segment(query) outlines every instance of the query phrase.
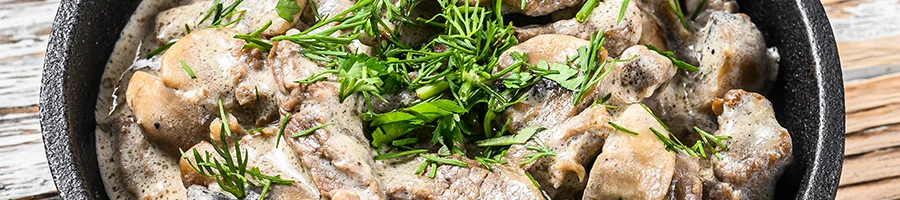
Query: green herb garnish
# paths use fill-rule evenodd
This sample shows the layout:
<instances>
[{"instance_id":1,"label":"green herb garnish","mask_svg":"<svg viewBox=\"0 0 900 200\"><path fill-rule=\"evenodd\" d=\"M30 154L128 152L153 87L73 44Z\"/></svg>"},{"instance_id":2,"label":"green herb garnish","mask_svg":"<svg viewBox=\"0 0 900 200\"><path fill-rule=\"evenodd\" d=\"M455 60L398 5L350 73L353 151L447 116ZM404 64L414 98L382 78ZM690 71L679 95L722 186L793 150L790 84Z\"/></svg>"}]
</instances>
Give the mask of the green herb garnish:
<instances>
[{"instance_id":1,"label":"green herb garnish","mask_svg":"<svg viewBox=\"0 0 900 200\"><path fill-rule=\"evenodd\" d=\"M406 139L401 139L392 141L391 144L391 145L396 147L401 146L409 145L411 144L415 144L419 142L419 139L417 138L404 138Z\"/></svg>"},{"instance_id":2,"label":"green herb garnish","mask_svg":"<svg viewBox=\"0 0 900 200\"><path fill-rule=\"evenodd\" d=\"M376 160L382 160L395 158L410 155L418 154L423 153L427 153L428 151L429 150L422 149L419 149L415 150L411 150L399 152L384 154L378 155L373 158Z\"/></svg>"},{"instance_id":3,"label":"green herb garnish","mask_svg":"<svg viewBox=\"0 0 900 200\"><path fill-rule=\"evenodd\" d=\"M284 131L285 128L290 119L291 114L289 111L282 119L279 126L278 135L277 133L276 148L280 143L280 139L282 138Z\"/></svg>"},{"instance_id":4,"label":"green herb garnish","mask_svg":"<svg viewBox=\"0 0 900 200\"><path fill-rule=\"evenodd\" d=\"M665 0L667 5L669 9L673 11L682 25L685 29L689 29L689 27L686 20L682 10L681 8L680 1L678 0Z\"/></svg>"},{"instance_id":5,"label":"green herb garnish","mask_svg":"<svg viewBox=\"0 0 900 200\"><path fill-rule=\"evenodd\" d=\"M146 58L149 59L157 55L158 55L169 48L173 45L178 41L178 39L174 39L158 47L153 50L148 54L147 54Z\"/></svg>"},{"instance_id":6,"label":"green herb garnish","mask_svg":"<svg viewBox=\"0 0 900 200\"><path fill-rule=\"evenodd\" d=\"M215 0L212 4L210 9L203 16L197 25L201 24L211 17L212 17L212 21L209 27L224 27L232 25L238 22L243 19L244 13L247 11L235 11L236 7L244 0L237 0L235 1L227 7L223 8L224 6L220 0ZM223 21L234 16L238 16L236 20L228 21L229 22Z\"/></svg>"},{"instance_id":7,"label":"green herb garnish","mask_svg":"<svg viewBox=\"0 0 900 200\"><path fill-rule=\"evenodd\" d=\"M478 146L484 147L489 146L506 146L516 144L523 144L529 139L536 133L544 129L543 127L531 126L533 127L528 127L521 130L515 135L511 135L477 141L474 143Z\"/></svg>"},{"instance_id":8,"label":"green herb garnish","mask_svg":"<svg viewBox=\"0 0 900 200\"><path fill-rule=\"evenodd\" d=\"M630 134L634 135L638 135L640 134L636 132L628 129L617 124L613 122L608 122L609 125L620 131Z\"/></svg>"},{"instance_id":9,"label":"green herb garnish","mask_svg":"<svg viewBox=\"0 0 900 200\"><path fill-rule=\"evenodd\" d=\"M650 44L645 45L651 50L656 52L661 55L665 56L667 58L677 67L691 72L695 72L699 71L699 68L688 63L677 59L676 60L674 52L670 51L663 51Z\"/></svg>"},{"instance_id":10,"label":"green herb garnish","mask_svg":"<svg viewBox=\"0 0 900 200\"><path fill-rule=\"evenodd\" d=\"M729 151L729 148L721 140L729 140L732 138L727 135L716 136L706 132L702 130L698 127L694 126L693 128L696 130L701 137L702 143L706 145L711 153L717 157L721 159L721 157L718 153L717 149L721 149L724 151ZM696 151L706 153L704 152L701 145ZM699 140L697 145L700 145ZM703 157L705 158L705 154Z\"/></svg>"},{"instance_id":11,"label":"green herb garnish","mask_svg":"<svg viewBox=\"0 0 900 200\"><path fill-rule=\"evenodd\" d=\"M221 142L209 141L217 154L222 160L211 156L210 152L206 152L203 158L197 149L193 149L193 162L183 150L179 149L182 157L188 162L189 166L203 176L215 178L220 188L238 198L242 198L246 196L246 187L254 187L263 186L260 199L264 199L271 184L290 184L295 181L283 179L278 175L273 176L262 174L258 167L253 167L248 170L247 165L249 157L247 151L241 149L238 137L233 137L232 140L234 155L228 143L228 137L230 137L230 127L225 118L224 110L221 99L219 99L219 108L223 123L220 133Z\"/></svg>"},{"instance_id":12,"label":"green herb garnish","mask_svg":"<svg viewBox=\"0 0 900 200\"><path fill-rule=\"evenodd\" d=\"M283 19L288 22L292 22L294 21L294 17L293 16L298 13L301 12L301 7L293 0L279 0L277 4L275 9L278 15Z\"/></svg>"},{"instance_id":13,"label":"green herb garnish","mask_svg":"<svg viewBox=\"0 0 900 200\"><path fill-rule=\"evenodd\" d=\"M269 52L273 46L271 43L264 41L259 36L262 32L268 29L272 23L272 21L268 21L264 26L251 33L246 35L242 34L235 35L234 38L243 40L247 43L241 49L255 48L259 49L265 52Z\"/></svg>"},{"instance_id":14,"label":"green herb garnish","mask_svg":"<svg viewBox=\"0 0 900 200\"><path fill-rule=\"evenodd\" d=\"M627 10L627 5L628 7L629 0L624 0L621 7L617 18L616 23L618 25L622 19L626 10Z\"/></svg>"},{"instance_id":15,"label":"green herb garnish","mask_svg":"<svg viewBox=\"0 0 900 200\"><path fill-rule=\"evenodd\" d=\"M584 4L582 8L577 12L575 17L578 23L584 23L587 19L587 18L597 6L599 2L598 1L600 0L587 0Z\"/></svg>"},{"instance_id":16,"label":"green herb garnish","mask_svg":"<svg viewBox=\"0 0 900 200\"><path fill-rule=\"evenodd\" d=\"M317 126L310 128L294 134L290 137L296 138L297 137L301 137L312 133L318 130L328 126L332 126L336 124L332 123L327 123L325 124L317 125Z\"/></svg>"},{"instance_id":17,"label":"green herb garnish","mask_svg":"<svg viewBox=\"0 0 900 200\"><path fill-rule=\"evenodd\" d=\"M556 156L556 154L546 147L541 140L536 138L534 141L538 144L537 146L533 145L527 145L525 149L530 150L537 152L523 156L528 159L519 163L521 165L526 165L532 163L538 159L542 157L549 157Z\"/></svg>"},{"instance_id":18,"label":"green herb garnish","mask_svg":"<svg viewBox=\"0 0 900 200\"><path fill-rule=\"evenodd\" d=\"M191 79L195 79L196 77L193 71L185 62L185 61L182 60L178 62L182 68L187 74Z\"/></svg>"},{"instance_id":19,"label":"green herb garnish","mask_svg":"<svg viewBox=\"0 0 900 200\"><path fill-rule=\"evenodd\" d=\"M426 154L422 154L419 156L421 156L427 160L432 162L434 163L438 163L452 165L463 167L467 167L468 165L467 163L454 159L450 159L438 157L433 155Z\"/></svg>"}]
</instances>

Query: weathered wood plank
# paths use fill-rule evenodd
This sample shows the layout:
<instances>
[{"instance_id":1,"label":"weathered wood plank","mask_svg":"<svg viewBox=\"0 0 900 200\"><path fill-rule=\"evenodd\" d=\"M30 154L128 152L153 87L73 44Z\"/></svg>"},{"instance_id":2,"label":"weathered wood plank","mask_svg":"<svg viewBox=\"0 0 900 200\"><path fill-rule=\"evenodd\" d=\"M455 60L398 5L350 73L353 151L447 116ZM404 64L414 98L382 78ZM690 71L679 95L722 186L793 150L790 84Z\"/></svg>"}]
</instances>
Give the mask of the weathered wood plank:
<instances>
[{"instance_id":1,"label":"weathered wood plank","mask_svg":"<svg viewBox=\"0 0 900 200\"><path fill-rule=\"evenodd\" d=\"M15 113L4 115L0 115L0 199L10 199L50 193L55 193L56 189L50 173L38 124L39 117L36 112L26 112L24 113Z\"/></svg>"},{"instance_id":2,"label":"weathered wood plank","mask_svg":"<svg viewBox=\"0 0 900 200\"><path fill-rule=\"evenodd\" d=\"M849 185L873 181L900 176L900 152L900 148L883 150L861 155L845 157L840 184L841 185Z\"/></svg>"},{"instance_id":3,"label":"weathered wood plank","mask_svg":"<svg viewBox=\"0 0 900 200\"><path fill-rule=\"evenodd\" d=\"M39 99L40 79L41 70L43 65L44 54L49 38L49 33L59 0L50 1L9 1L0 3L0 97L4 97L0 103L0 107L19 107L36 105Z\"/></svg>"},{"instance_id":4,"label":"weathered wood plank","mask_svg":"<svg viewBox=\"0 0 900 200\"><path fill-rule=\"evenodd\" d=\"M845 83L845 90L846 112L849 114L860 112L882 106L887 105L900 103L900 78L900 74L892 74L866 80L854 81Z\"/></svg>"},{"instance_id":5,"label":"weathered wood plank","mask_svg":"<svg viewBox=\"0 0 900 200\"><path fill-rule=\"evenodd\" d=\"M900 73L900 43L900 1L894 0L822 0L834 31L844 72L845 88L845 99L847 115L847 133L845 147L845 160L837 199L900 199L900 191L896 190L900 185L900 160L900 150L896 149L900 144L900 114Z\"/></svg>"},{"instance_id":6,"label":"weathered wood plank","mask_svg":"<svg viewBox=\"0 0 900 200\"><path fill-rule=\"evenodd\" d=\"M59 198L47 162L40 130L38 106L41 73L46 47L49 40L49 35L59 0L0 0L0 199L34 199Z\"/></svg>"},{"instance_id":7,"label":"weathered wood plank","mask_svg":"<svg viewBox=\"0 0 900 200\"><path fill-rule=\"evenodd\" d=\"M900 146L900 126L891 126L876 128L846 135L845 152L845 156L850 156L868 153L888 148L895 148Z\"/></svg>"},{"instance_id":8,"label":"weathered wood plank","mask_svg":"<svg viewBox=\"0 0 900 200\"><path fill-rule=\"evenodd\" d=\"M854 185L839 188L836 197L837 200L849 200L872 199L900 199L900 190L896 189L900 187L900 177L896 178L892 178L878 181L866 184Z\"/></svg>"}]
</instances>

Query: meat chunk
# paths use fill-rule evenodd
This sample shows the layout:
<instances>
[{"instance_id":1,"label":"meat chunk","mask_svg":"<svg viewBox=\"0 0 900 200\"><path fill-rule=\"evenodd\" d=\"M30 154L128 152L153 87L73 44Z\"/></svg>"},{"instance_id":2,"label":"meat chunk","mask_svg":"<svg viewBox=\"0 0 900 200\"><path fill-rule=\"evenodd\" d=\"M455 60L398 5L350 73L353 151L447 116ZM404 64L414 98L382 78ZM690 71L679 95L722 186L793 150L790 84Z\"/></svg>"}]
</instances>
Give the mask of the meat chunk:
<instances>
[{"instance_id":1,"label":"meat chunk","mask_svg":"<svg viewBox=\"0 0 900 200\"><path fill-rule=\"evenodd\" d=\"M543 199L542 193L529 179L520 168L500 165L493 166L493 170L484 169L479 163L466 158L454 157L467 163L469 167L463 167L448 165L439 165L433 179L423 175L415 175L416 168L425 160L419 156L414 159L408 159L378 162L378 173L385 187L386 193L390 199L524 199ZM435 169L428 167L425 173Z\"/></svg>"},{"instance_id":2,"label":"meat chunk","mask_svg":"<svg viewBox=\"0 0 900 200\"><path fill-rule=\"evenodd\" d=\"M546 34L544 35L539 35L524 42L516 45L503 52L499 59L499 68L495 69L495 73L500 71L514 64L516 60L510 55L514 52L518 52L528 57L529 64L536 65L541 61L552 63L567 63L567 59L577 55L578 48L589 45L588 41L583 39L567 35L559 34Z\"/></svg>"},{"instance_id":3,"label":"meat chunk","mask_svg":"<svg viewBox=\"0 0 900 200\"><path fill-rule=\"evenodd\" d=\"M733 138L724 142L731 150L721 153L721 160L715 157L711 158L712 169L716 179L704 181L704 193L706 197L714 199L772 199L776 183L792 160L792 146L790 134L776 120L771 103L761 95L741 90L731 90L725 94L724 99L718 99L714 104L714 110L719 116L719 128L714 134L718 136L729 136Z\"/></svg>"},{"instance_id":4,"label":"meat chunk","mask_svg":"<svg viewBox=\"0 0 900 200\"><path fill-rule=\"evenodd\" d=\"M614 63L610 73L590 90L587 96L587 101L592 102L608 94L612 95L609 104L618 105L625 105L638 103L642 100L652 96L658 88L666 87L668 83L675 75L677 71L670 60L656 52L650 50L646 47L641 45L639 46L633 46L624 51L618 59L623 61Z\"/></svg>"},{"instance_id":5,"label":"meat chunk","mask_svg":"<svg viewBox=\"0 0 900 200\"><path fill-rule=\"evenodd\" d=\"M261 35L268 36L273 36L282 34L299 23L300 12L294 15L291 23L279 17L275 9L279 0L263 0L261 1L244 1L234 8L234 12L245 12L242 14L236 14L232 17L222 19L221 24L226 24L232 21L240 19L237 23L229 27L242 34L246 34L254 31L260 28L270 21L273 23L267 30L262 32ZM157 42L163 43L186 36L188 31L185 27L186 26L195 31L209 27L213 22L213 16L209 17L201 23L200 22L212 6L213 1L202 1L174 8L161 12L157 15L154 30ZM306 0L295 0L302 11L306 6ZM227 7L232 4L235 0L226 0L221 2Z\"/></svg>"},{"instance_id":6,"label":"meat chunk","mask_svg":"<svg viewBox=\"0 0 900 200\"><path fill-rule=\"evenodd\" d=\"M704 26L709 20L712 14L718 12L735 13L739 11L738 3L734 0L685 0L684 4L687 9L685 11L687 16L689 12L691 16L695 15L697 16L693 21L700 26ZM701 10L699 10L700 14L695 14L693 13L698 12L697 8L701 8L699 4L704 3Z\"/></svg>"},{"instance_id":7,"label":"meat chunk","mask_svg":"<svg viewBox=\"0 0 900 200\"><path fill-rule=\"evenodd\" d=\"M610 117L603 106L589 107L581 112L577 111L573 104L572 92L559 86L554 82L546 80L537 83L529 92L527 99L508 108L505 115L510 121L510 130L514 132L528 127L537 126L547 129L536 133L535 138L557 155L550 157L543 157L533 162L520 166L525 170L529 171L551 198L577 198L587 183L586 176L590 169L589 163L596 157L608 132L605 128ZM513 165L518 166L523 162L529 159L524 156L537 152L525 148L525 146L536 146L540 143L531 141L523 145L512 145L504 159Z\"/></svg>"},{"instance_id":8,"label":"meat chunk","mask_svg":"<svg viewBox=\"0 0 900 200\"><path fill-rule=\"evenodd\" d=\"M262 174L271 175L279 175L281 178L295 181L291 184L286 185L276 184L271 185L267 198L278 199L318 199L320 194L312 180L309 173L303 167L300 160L291 148L282 143L276 147L276 142L277 138L274 132L265 132L255 135L244 135L239 141L242 151L246 151L248 160L247 168L258 167ZM207 187L217 182L213 179L201 175L189 165L196 161L191 152L195 149L203 156L207 152L211 153L216 159L223 159L215 153L212 144L205 142L201 142L188 151L188 157L190 161L183 159L180 160L180 166L181 174L185 187L191 187L191 185L197 185ZM229 146L233 147L232 139L228 139ZM233 155L237 155L233 148L229 149Z\"/></svg>"},{"instance_id":9,"label":"meat chunk","mask_svg":"<svg viewBox=\"0 0 900 200\"><path fill-rule=\"evenodd\" d=\"M558 155L554 157L545 157L522 167L531 173L549 196L556 198L578 198L586 183L585 178L590 169L589 162L598 154L606 132L602 130L610 118L604 107L587 107L592 102L574 104L573 92L561 87L551 80L545 79L538 82L528 90L527 99L509 107L504 115L510 122L509 130L514 132L532 126L544 127L548 129L537 133L535 137ZM499 57L501 68L512 65L515 61L510 57L511 52L520 52L527 56L532 64L540 62L566 63L568 57L575 56L578 48L587 45L587 41L567 35L549 34L538 36L521 44L514 46ZM509 150L505 159L514 165L527 160L525 156L534 152L525 148L526 145L539 145L533 141L523 145L513 145ZM600 57L606 57L603 51Z\"/></svg>"},{"instance_id":10,"label":"meat chunk","mask_svg":"<svg viewBox=\"0 0 900 200\"><path fill-rule=\"evenodd\" d=\"M584 3L584 0L531 0L527 1L519 0L503 0L503 13L520 13L529 16L542 16L551 14L559 10L571 7L575 7ZM522 5L523 1L525 4L524 9L522 9ZM481 5L485 5L483 2Z\"/></svg>"},{"instance_id":11,"label":"meat chunk","mask_svg":"<svg viewBox=\"0 0 900 200\"><path fill-rule=\"evenodd\" d=\"M699 27L692 21L688 20L683 24L669 6L670 0L634 0L642 13L642 18L644 22L644 26L651 26L649 27L643 27L641 40L640 44L651 44L663 50L669 50L675 52L676 58L695 65L699 62L699 55L692 46L696 36L696 32ZM650 24L658 24L654 27Z\"/></svg>"},{"instance_id":12,"label":"meat chunk","mask_svg":"<svg viewBox=\"0 0 900 200\"><path fill-rule=\"evenodd\" d=\"M696 88L705 90L710 94L720 97L728 90L738 88L758 92L767 92L769 84L776 79L778 68L776 60L768 52L763 36L747 15L718 12L713 14L710 22L699 35L697 46L700 50L702 59L700 63L701 74L716 74L703 79L704 83L699 85L711 87Z\"/></svg>"},{"instance_id":13,"label":"meat chunk","mask_svg":"<svg viewBox=\"0 0 900 200\"><path fill-rule=\"evenodd\" d=\"M638 105L632 105L625 108L622 114L615 118L614 123L640 134L633 135L617 130L610 133L603 147L602 152L596 159L590 173L584 199L663 199L666 195L673 177L676 157L674 153L666 150L666 147L655 134L651 132L650 128L660 131L665 131L650 113Z\"/></svg>"},{"instance_id":14,"label":"meat chunk","mask_svg":"<svg viewBox=\"0 0 900 200\"><path fill-rule=\"evenodd\" d=\"M242 50L245 41L232 38L237 33L229 29L220 28L194 31L169 48L160 60L159 75L165 85L176 90L185 101L189 104L198 106L207 112L217 113L219 109L218 102L221 98L225 109L234 115L243 125L263 126L277 119L277 113L273 96L275 92L270 75L262 63L262 53L255 49L249 50ZM190 77L186 69L190 69L193 73L195 78Z\"/></svg>"},{"instance_id":15,"label":"meat chunk","mask_svg":"<svg viewBox=\"0 0 900 200\"><path fill-rule=\"evenodd\" d=\"M769 54L762 35L746 15L719 12L714 14L711 20L699 35L696 46L700 51L702 59L698 67L700 72L689 72L676 76L668 87L660 90L660 94L647 102L671 127L673 131L687 143L692 143L697 139L691 126L697 126L704 130L716 130L715 116L710 108L713 99L720 97L727 91L738 88L756 92L766 92L776 77L778 68L776 58Z\"/></svg>"},{"instance_id":16,"label":"meat chunk","mask_svg":"<svg viewBox=\"0 0 900 200\"><path fill-rule=\"evenodd\" d=\"M534 27L526 27L520 28L516 31L516 35L519 40L524 41L539 35L546 34L563 34L578 37L586 40L590 39L592 34L602 31L607 40L603 45L609 52L613 56L618 56L627 48L637 44L641 37L643 28L643 21L639 8L633 3L629 3L622 18L621 22L616 22L623 0L609 0L611 1L599 2L597 7L593 10L584 23L580 23L575 19L562 20L546 25Z\"/></svg>"},{"instance_id":17,"label":"meat chunk","mask_svg":"<svg viewBox=\"0 0 900 200\"><path fill-rule=\"evenodd\" d=\"M320 193L327 198L336 198L341 197L383 199L385 196L373 169L373 159L374 153L364 135L362 119L357 111L358 105L356 98L348 98L342 104L338 100L338 83L325 81L302 85L290 82L299 78L304 78L325 69L303 57L298 53L300 46L289 42L277 42L268 62L280 91L277 95L280 109L292 114L284 130L286 139L299 156L303 165L309 170L312 180L318 187ZM317 130L307 135L291 139L290 135L327 123L335 124Z\"/></svg>"},{"instance_id":18,"label":"meat chunk","mask_svg":"<svg viewBox=\"0 0 900 200\"><path fill-rule=\"evenodd\" d=\"M702 200L703 183L700 176L701 170L700 159L691 156L679 149L679 154L676 154L675 166L674 167L675 172L670 186L670 190L667 196L667 199L678 200Z\"/></svg>"}]
</instances>

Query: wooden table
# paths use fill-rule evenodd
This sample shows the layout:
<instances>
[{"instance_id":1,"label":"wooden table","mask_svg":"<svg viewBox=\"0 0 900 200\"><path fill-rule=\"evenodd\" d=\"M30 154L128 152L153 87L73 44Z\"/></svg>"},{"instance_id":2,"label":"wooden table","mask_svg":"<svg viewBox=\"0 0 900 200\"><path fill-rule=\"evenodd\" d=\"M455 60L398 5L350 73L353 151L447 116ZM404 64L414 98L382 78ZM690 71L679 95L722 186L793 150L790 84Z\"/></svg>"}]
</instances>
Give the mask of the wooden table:
<instances>
[{"instance_id":1,"label":"wooden table","mask_svg":"<svg viewBox=\"0 0 900 200\"><path fill-rule=\"evenodd\" d=\"M843 67L846 93L847 129L845 161L837 199L896 199L900 197L900 147L900 128L900 0L822 0L834 29ZM38 105L41 72L49 33L59 0L0 0L0 175L0 199L37 198L57 197L57 193L48 168L40 132Z\"/></svg>"}]
</instances>

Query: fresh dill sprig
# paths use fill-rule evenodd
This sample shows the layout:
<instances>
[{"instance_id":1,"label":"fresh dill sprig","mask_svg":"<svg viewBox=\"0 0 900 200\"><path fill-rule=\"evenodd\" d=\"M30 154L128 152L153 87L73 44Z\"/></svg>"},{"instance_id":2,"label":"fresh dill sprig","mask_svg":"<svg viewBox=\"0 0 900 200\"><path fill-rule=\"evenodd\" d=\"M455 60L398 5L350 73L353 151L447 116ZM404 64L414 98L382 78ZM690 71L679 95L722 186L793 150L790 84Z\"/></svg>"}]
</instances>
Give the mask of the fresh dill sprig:
<instances>
[{"instance_id":1,"label":"fresh dill sprig","mask_svg":"<svg viewBox=\"0 0 900 200\"><path fill-rule=\"evenodd\" d=\"M152 58L157 55L161 54L161 53L169 48L173 45L178 41L178 39L174 39L156 48L146 55L147 60L148 59Z\"/></svg>"},{"instance_id":2,"label":"fresh dill sprig","mask_svg":"<svg viewBox=\"0 0 900 200\"><path fill-rule=\"evenodd\" d=\"M290 119L291 114L289 111L282 119L280 123L277 135L276 144L276 146L277 148L280 143L280 141L284 133L284 130L286 126Z\"/></svg>"},{"instance_id":3,"label":"fresh dill sprig","mask_svg":"<svg viewBox=\"0 0 900 200\"><path fill-rule=\"evenodd\" d=\"M211 17L212 17L212 21L209 27L224 27L232 25L237 23L242 20L244 15L246 11L235 11L236 7L244 0L237 0L233 2L228 7L224 7L223 3L219 0L215 0L212 4L211 8L205 13L197 25L201 24ZM238 16L237 19L230 21L223 21L234 16Z\"/></svg>"},{"instance_id":4,"label":"fresh dill sprig","mask_svg":"<svg viewBox=\"0 0 900 200\"><path fill-rule=\"evenodd\" d=\"M526 171L524 171L525 175L529 178L534 185L534 186L540 190L542 190L540 185L536 180L531 174L530 172Z\"/></svg>"},{"instance_id":5,"label":"fresh dill sprig","mask_svg":"<svg viewBox=\"0 0 900 200\"><path fill-rule=\"evenodd\" d=\"M182 60L178 62L182 68L191 79L196 79L195 73L193 71L189 65L185 63L186 62Z\"/></svg>"},{"instance_id":6,"label":"fresh dill sprig","mask_svg":"<svg viewBox=\"0 0 900 200\"><path fill-rule=\"evenodd\" d=\"M702 143L705 144L711 153L712 154L721 159L721 157L718 153L717 149L721 149L724 151L729 151L729 148L721 141L731 139L731 137L727 135L716 136L706 132L696 126L692 127L696 130L701 137ZM700 152L704 152L701 145L700 148L696 150Z\"/></svg>"},{"instance_id":7,"label":"fresh dill sprig","mask_svg":"<svg viewBox=\"0 0 900 200\"><path fill-rule=\"evenodd\" d=\"M656 52L661 55L662 55L667 58L677 67L691 72L695 72L699 71L699 68L686 62L677 59L675 56L674 52L670 51L663 51L652 45L646 43L646 47L651 50Z\"/></svg>"},{"instance_id":8,"label":"fresh dill sprig","mask_svg":"<svg viewBox=\"0 0 900 200\"><path fill-rule=\"evenodd\" d=\"M599 31L599 32L591 36L590 44L584 47L578 49L578 53L574 60L574 64L579 67L582 71L584 78L581 83L578 90L575 90L574 100L574 104L578 104L581 100L583 96L591 86L595 85L612 71L613 62L605 60L601 60L600 51L603 47L602 46L605 41L605 37L603 37L603 31Z\"/></svg>"},{"instance_id":9,"label":"fresh dill sprig","mask_svg":"<svg viewBox=\"0 0 900 200\"><path fill-rule=\"evenodd\" d=\"M301 137L312 133L316 131L325 127L336 125L333 123L327 123L325 124L318 125L313 127L299 132L294 134L291 136L292 138Z\"/></svg>"},{"instance_id":10,"label":"fresh dill sprig","mask_svg":"<svg viewBox=\"0 0 900 200\"><path fill-rule=\"evenodd\" d=\"M413 155L417 154L426 153L428 152L428 150L422 149L415 149L417 150L412 150L397 152L385 154L378 155L374 157L374 160L382 160L395 158L409 155Z\"/></svg>"},{"instance_id":11,"label":"fresh dill sprig","mask_svg":"<svg viewBox=\"0 0 900 200\"><path fill-rule=\"evenodd\" d=\"M620 107L612 105L607 105L606 102L608 102L610 98L611 100L612 94L613 93L608 93L608 94L599 99L592 104L591 106L602 106L608 109L616 109Z\"/></svg>"},{"instance_id":12,"label":"fresh dill sprig","mask_svg":"<svg viewBox=\"0 0 900 200\"><path fill-rule=\"evenodd\" d=\"M679 152L676 150L681 150L693 157L702 158L707 158L706 151L702 146L707 146L714 156L720 157L717 153L716 147L726 151L730 149L721 141L731 139L731 136L715 136L704 131L695 126L694 128L701 137L691 148L681 142L657 116L643 103L639 103L664 129L666 131L667 135L666 135L651 127L650 129L663 143L668 151Z\"/></svg>"},{"instance_id":13,"label":"fresh dill sprig","mask_svg":"<svg viewBox=\"0 0 900 200\"><path fill-rule=\"evenodd\" d=\"M419 139L417 138L411 137L413 138L407 138L403 139L395 140L391 142L391 145L397 147L409 145L411 144L415 144L419 142Z\"/></svg>"},{"instance_id":14,"label":"fresh dill sprig","mask_svg":"<svg viewBox=\"0 0 900 200\"><path fill-rule=\"evenodd\" d=\"M249 34L239 34L234 36L234 38L243 40L247 43L241 48L243 49L256 48L261 50L265 52L269 52L273 45L270 43L262 40L259 36L262 32L268 29L272 23L272 21L268 21L264 26Z\"/></svg>"},{"instance_id":15,"label":"fresh dill sprig","mask_svg":"<svg viewBox=\"0 0 900 200\"><path fill-rule=\"evenodd\" d=\"M224 109L219 98L220 111L223 120L220 136L221 142L209 141L212 145L219 158L214 157L206 150L204 158L196 148L193 149L193 161L183 150L179 149L182 159L186 160L190 167L203 176L215 178L220 188L238 198L242 198L246 196L246 187L254 187L263 186L260 199L264 199L271 184L290 184L295 181L283 179L278 175L273 176L262 174L258 167L253 167L248 170L248 165L249 154L247 150L242 150L240 146L239 137L232 137L232 147L228 141L230 134L226 135L226 131L230 130L229 125L224 117Z\"/></svg>"},{"instance_id":16,"label":"fresh dill sprig","mask_svg":"<svg viewBox=\"0 0 900 200\"><path fill-rule=\"evenodd\" d=\"M421 154L420 156L431 162L436 163L459 166L460 167L467 167L468 165L467 163L454 159L442 158L434 155L428 154Z\"/></svg>"},{"instance_id":17,"label":"fresh dill sprig","mask_svg":"<svg viewBox=\"0 0 900 200\"><path fill-rule=\"evenodd\" d=\"M617 124L613 122L608 122L609 125L618 130L629 134L635 135L639 135L640 134L636 132L628 129Z\"/></svg>"},{"instance_id":18,"label":"fresh dill sprig","mask_svg":"<svg viewBox=\"0 0 900 200\"><path fill-rule=\"evenodd\" d=\"M527 145L525 148L528 150L534 151L537 153L528 154L522 157L528 159L519 163L521 165L526 165L534 162L537 160L542 157L551 157L556 156L556 153L552 152L552 150L551 150L545 146L541 140L535 137L534 141L539 145Z\"/></svg>"}]
</instances>

